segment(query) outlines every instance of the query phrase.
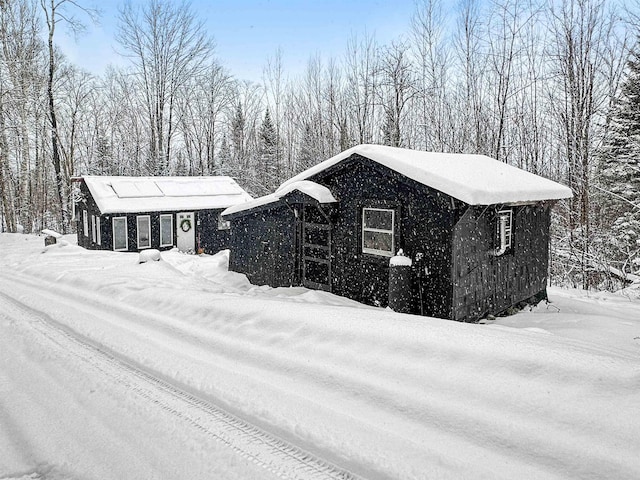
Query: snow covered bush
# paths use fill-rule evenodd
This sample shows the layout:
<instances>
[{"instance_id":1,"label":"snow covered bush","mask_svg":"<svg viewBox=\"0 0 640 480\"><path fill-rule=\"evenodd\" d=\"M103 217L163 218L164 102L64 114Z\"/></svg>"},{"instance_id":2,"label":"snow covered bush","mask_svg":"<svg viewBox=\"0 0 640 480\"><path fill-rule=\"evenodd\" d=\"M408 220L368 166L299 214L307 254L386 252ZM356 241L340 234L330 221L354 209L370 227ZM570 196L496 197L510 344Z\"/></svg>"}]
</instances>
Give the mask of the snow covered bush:
<instances>
[{"instance_id":1,"label":"snow covered bush","mask_svg":"<svg viewBox=\"0 0 640 480\"><path fill-rule=\"evenodd\" d=\"M161 254L159 250L155 249L147 249L139 252L139 259L138 263L144 263L152 261L161 261Z\"/></svg>"}]
</instances>

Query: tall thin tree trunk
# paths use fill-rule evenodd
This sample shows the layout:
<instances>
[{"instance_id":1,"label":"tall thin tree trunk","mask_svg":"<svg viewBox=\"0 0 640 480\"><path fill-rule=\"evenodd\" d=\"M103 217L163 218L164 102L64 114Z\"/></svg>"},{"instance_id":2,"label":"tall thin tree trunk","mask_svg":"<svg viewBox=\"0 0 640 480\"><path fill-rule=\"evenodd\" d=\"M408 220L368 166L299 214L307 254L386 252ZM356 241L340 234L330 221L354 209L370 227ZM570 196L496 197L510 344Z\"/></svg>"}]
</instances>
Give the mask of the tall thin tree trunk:
<instances>
[{"instance_id":1,"label":"tall thin tree trunk","mask_svg":"<svg viewBox=\"0 0 640 480\"><path fill-rule=\"evenodd\" d=\"M59 203L59 215L60 227L64 233L67 233L68 227L68 219L67 219L64 178L61 165L61 159L58 142L58 129L54 98L53 87L55 68L55 62L53 38L54 38L56 20L55 19L56 11L55 13L56 6L55 1L51 0L49 14L47 21L48 25L48 43L49 63L47 85L47 92L50 124L51 130L52 161L55 174L57 199Z\"/></svg>"},{"instance_id":2,"label":"tall thin tree trunk","mask_svg":"<svg viewBox=\"0 0 640 480\"><path fill-rule=\"evenodd\" d=\"M9 176L8 167L7 144L5 132L4 112L2 102L1 104L2 91L0 86L0 199L2 212L8 232L16 232L17 227L14 207L13 202L12 187Z\"/></svg>"}]
</instances>

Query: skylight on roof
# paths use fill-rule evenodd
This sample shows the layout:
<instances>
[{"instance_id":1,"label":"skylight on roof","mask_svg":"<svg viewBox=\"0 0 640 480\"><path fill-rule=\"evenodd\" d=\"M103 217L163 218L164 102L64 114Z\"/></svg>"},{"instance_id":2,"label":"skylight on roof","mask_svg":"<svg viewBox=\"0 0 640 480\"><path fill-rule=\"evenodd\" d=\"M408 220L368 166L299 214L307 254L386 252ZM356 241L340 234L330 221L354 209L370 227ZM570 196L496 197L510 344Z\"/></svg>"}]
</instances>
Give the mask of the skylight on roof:
<instances>
[{"instance_id":1,"label":"skylight on roof","mask_svg":"<svg viewBox=\"0 0 640 480\"><path fill-rule=\"evenodd\" d=\"M167 197L200 196L240 195L243 191L236 183L226 178L214 179L209 179L205 182L201 181L197 176L184 179L168 179L156 180L155 183L159 190Z\"/></svg>"},{"instance_id":2,"label":"skylight on roof","mask_svg":"<svg viewBox=\"0 0 640 480\"><path fill-rule=\"evenodd\" d=\"M111 187L119 198L141 198L162 197L163 193L154 182L142 181L111 181Z\"/></svg>"}]
</instances>

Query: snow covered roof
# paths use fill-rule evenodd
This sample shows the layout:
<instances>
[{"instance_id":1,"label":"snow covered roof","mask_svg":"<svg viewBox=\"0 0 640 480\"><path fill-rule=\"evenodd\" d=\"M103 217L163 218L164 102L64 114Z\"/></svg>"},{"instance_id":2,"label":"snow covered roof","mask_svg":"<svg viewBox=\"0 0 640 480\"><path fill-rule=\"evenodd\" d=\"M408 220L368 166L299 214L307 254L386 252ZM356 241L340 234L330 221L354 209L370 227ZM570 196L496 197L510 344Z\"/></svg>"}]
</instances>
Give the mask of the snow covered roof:
<instances>
[{"instance_id":1,"label":"snow covered roof","mask_svg":"<svg viewBox=\"0 0 640 480\"><path fill-rule=\"evenodd\" d=\"M225 208L250 201L252 197L246 192L230 177L225 176L167 177L88 176L84 176L80 178L85 182L95 201L101 213L134 213L141 212L216 209Z\"/></svg>"},{"instance_id":2,"label":"snow covered roof","mask_svg":"<svg viewBox=\"0 0 640 480\"><path fill-rule=\"evenodd\" d=\"M523 203L570 198L573 194L568 187L483 155L435 153L385 146L364 144L356 146L341 153L306 170L283 183L281 188L308 178L333 166L355 154L368 158L422 184L440 191L471 205L481 205Z\"/></svg>"},{"instance_id":3,"label":"snow covered roof","mask_svg":"<svg viewBox=\"0 0 640 480\"><path fill-rule=\"evenodd\" d=\"M223 211L221 215L227 215L269 204L277 201L287 194L297 190L315 199L320 203L331 203L337 201L328 188L314 182L306 180L295 182L288 182L277 189L274 193L264 196L258 198L245 203L232 206Z\"/></svg>"}]
</instances>

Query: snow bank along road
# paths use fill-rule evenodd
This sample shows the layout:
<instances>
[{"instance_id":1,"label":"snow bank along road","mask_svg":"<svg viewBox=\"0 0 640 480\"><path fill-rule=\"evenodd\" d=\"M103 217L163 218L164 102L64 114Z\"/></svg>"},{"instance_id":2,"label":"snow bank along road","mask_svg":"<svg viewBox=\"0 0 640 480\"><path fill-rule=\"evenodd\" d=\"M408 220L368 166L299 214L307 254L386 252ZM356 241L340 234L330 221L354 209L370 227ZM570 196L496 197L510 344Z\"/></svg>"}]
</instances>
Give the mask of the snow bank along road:
<instances>
[{"instance_id":1,"label":"snow bank along road","mask_svg":"<svg viewBox=\"0 0 640 480\"><path fill-rule=\"evenodd\" d=\"M640 335L640 304L631 301L609 315L541 310L523 315L535 329L469 325L397 314L365 307L318 291L251 287L241 276L225 272L225 256L199 257L164 252L162 262L137 265L137 255L86 251L74 246L42 248L41 238L0 234L0 477L19 478L33 472L36 478L307 478L342 478L337 465L364 478L640 478L640 342L619 332ZM586 317L602 331L601 317L618 333L605 342L579 340L541 327L540 318L553 325L553 318L578 325ZM284 460L270 454L286 444L301 448L285 447ZM226 417L214 404L235 415Z\"/></svg>"}]
</instances>

